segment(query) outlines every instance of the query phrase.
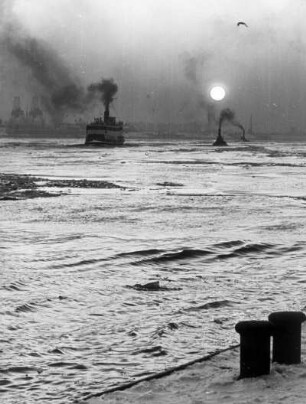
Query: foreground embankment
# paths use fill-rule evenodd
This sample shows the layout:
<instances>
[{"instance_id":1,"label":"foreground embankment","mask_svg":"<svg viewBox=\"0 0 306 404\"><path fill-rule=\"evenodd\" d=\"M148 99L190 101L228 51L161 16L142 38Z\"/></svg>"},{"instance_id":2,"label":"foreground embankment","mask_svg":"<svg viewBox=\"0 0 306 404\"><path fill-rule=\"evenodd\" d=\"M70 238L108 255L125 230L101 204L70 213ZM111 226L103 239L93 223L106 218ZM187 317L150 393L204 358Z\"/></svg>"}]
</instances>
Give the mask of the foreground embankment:
<instances>
[{"instance_id":1,"label":"foreground embankment","mask_svg":"<svg viewBox=\"0 0 306 404\"><path fill-rule=\"evenodd\" d=\"M221 352L184 368L180 367L176 370L161 374L151 378L129 386L121 386L122 390L118 388L114 391L105 393L98 397L91 397L85 402L89 404L141 404L145 403L154 404L201 404L233 404L260 403L271 404L280 403L301 404L305 402L306 386L306 329L305 324L302 330L304 336L302 340L302 363L297 365L281 365L276 363L272 364L270 374L254 378L239 379L239 348L235 347Z\"/></svg>"}]
</instances>

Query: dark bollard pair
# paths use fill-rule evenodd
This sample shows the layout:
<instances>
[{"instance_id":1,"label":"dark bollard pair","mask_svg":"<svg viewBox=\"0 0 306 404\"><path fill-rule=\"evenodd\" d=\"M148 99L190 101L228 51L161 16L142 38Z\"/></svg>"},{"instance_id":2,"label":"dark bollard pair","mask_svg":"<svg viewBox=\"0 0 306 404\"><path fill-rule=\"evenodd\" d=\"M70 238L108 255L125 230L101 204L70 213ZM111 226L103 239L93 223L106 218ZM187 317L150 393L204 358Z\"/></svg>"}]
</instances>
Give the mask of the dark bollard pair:
<instances>
[{"instance_id":1,"label":"dark bollard pair","mask_svg":"<svg viewBox=\"0 0 306 404\"><path fill-rule=\"evenodd\" d=\"M272 360L279 363L292 364L300 363L301 359L301 324L306 318L305 314L301 312L274 312L269 317L269 321L244 321L237 323L235 329L240 335L240 378L255 377L270 373L270 339L273 334L273 355Z\"/></svg>"}]
</instances>

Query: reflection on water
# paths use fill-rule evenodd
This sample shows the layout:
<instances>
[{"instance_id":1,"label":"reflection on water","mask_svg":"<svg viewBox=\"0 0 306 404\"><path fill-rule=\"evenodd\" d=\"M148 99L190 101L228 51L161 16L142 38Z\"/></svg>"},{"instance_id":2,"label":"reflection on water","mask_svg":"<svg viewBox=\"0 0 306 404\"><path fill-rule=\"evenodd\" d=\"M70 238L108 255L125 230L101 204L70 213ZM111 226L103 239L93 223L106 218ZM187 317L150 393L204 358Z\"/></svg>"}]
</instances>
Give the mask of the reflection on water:
<instances>
[{"instance_id":1,"label":"reflection on water","mask_svg":"<svg viewBox=\"0 0 306 404\"><path fill-rule=\"evenodd\" d=\"M244 319L264 319L272 310L285 309L301 310L305 305L305 191L306 187L305 164L306 147L302 144L247 144L218 149L200 142L146 143L114 149L85 148L73 143L24 140L12 143L2 139L0 145L1 171L5 173L28 174L50 179L81 179L109 181L122 187L107 189L66 187L60 197L1 201L1 224L0 228L2 317L0 390L5 403L71 402L87 393L99 392L113 385L187 361L238 341L238 336L234 331L234 323ZM132 286L157 281L161 287L155 290L146 290Z\"/></svg>"}]
</instances>

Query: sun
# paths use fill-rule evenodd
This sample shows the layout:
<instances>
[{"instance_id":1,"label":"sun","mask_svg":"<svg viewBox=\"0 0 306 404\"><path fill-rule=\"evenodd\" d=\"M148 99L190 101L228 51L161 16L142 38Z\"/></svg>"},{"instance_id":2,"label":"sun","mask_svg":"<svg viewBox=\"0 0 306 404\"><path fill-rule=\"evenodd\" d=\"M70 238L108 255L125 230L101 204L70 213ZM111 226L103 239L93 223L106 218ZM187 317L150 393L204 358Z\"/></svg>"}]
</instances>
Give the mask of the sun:
<instances>
[{"instance_id":1,"label":"sun","mask_svg":"<svg viewBox=\"0 0 306 404\"><path fill-rule=\"evenodd\" d=\"M225 89L223 87L219 86L214 86L210 91L210 96L213 100L218 101L219 101L223 100L226 94Z\"/></svg>"}]
</instances>

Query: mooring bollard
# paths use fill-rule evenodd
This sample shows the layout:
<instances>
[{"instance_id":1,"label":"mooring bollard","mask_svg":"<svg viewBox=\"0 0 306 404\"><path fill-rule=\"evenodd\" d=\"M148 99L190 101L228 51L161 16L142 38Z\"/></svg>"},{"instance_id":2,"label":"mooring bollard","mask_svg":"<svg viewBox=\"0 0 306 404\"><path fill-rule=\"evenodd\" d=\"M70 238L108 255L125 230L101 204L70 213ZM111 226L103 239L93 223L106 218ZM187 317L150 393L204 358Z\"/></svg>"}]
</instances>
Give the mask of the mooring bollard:
<instances>
[{"instance_id":1,"label":"mooring bollard","mask_svg":"<svg viewBox=\"0 0 306 404\"><path fill-rule=\"evenodd\" d=\"M270 314L268 318L274 327L273 336L273 348L272 361L282 364L297 364L301 362L301 325L306 319L304 312L293 312L285 311L283 312L275 312Z\"/></svg>"},{"instance_id":2,"label":"mooring bollard","mask_svg":"<svg viewBox=\"0 0 306 404\"><path fill-rule=\"evenodd\" d=\"M273 327L269 321L243 321L236 324L235 329L240 335L240 374L239 378L256 377L261 375L270 374L270 339Z\"/></svg>"}]
</instances>

